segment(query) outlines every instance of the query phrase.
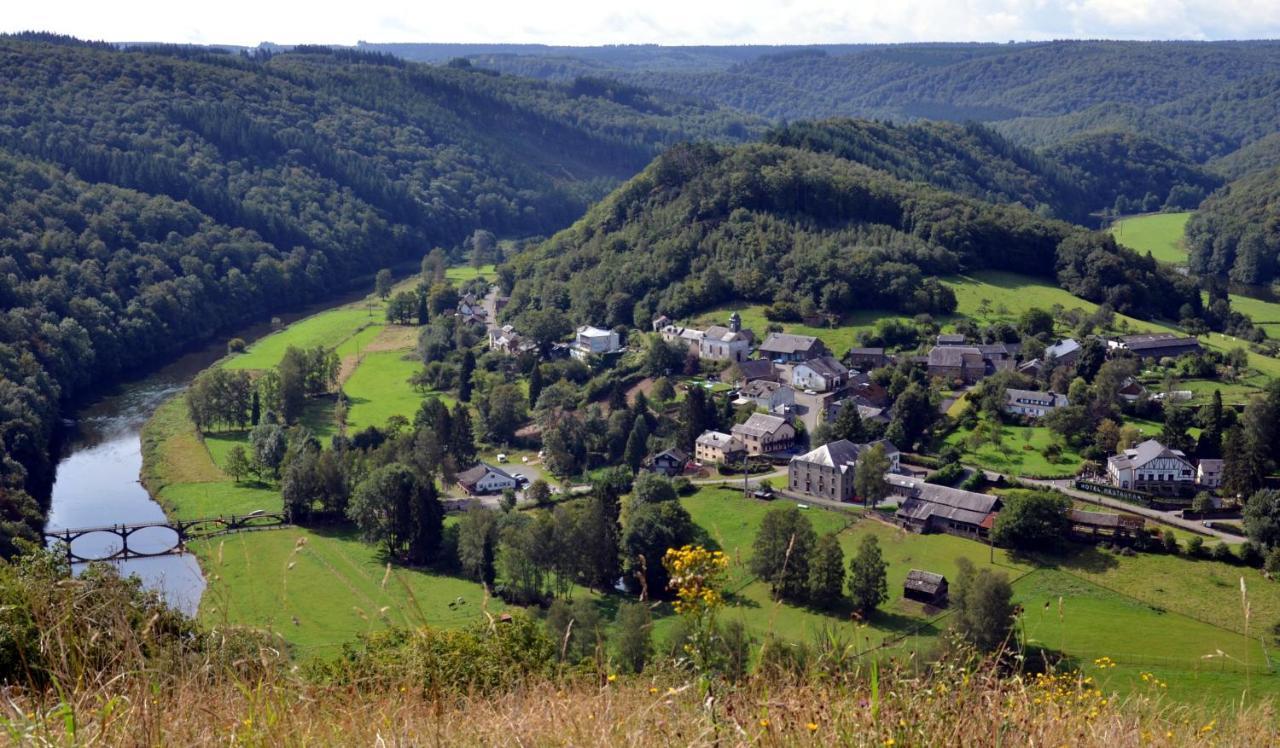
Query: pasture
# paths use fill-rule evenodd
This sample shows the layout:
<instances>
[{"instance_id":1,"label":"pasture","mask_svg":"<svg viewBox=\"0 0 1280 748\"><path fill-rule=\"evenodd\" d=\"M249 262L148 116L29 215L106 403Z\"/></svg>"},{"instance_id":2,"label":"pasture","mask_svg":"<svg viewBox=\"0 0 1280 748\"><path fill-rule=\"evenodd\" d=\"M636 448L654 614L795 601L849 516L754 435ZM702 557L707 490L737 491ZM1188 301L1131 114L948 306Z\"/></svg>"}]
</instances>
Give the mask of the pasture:
<instances>
[{"instance_id":1,"label":"pasture","mask_svg":"<svg viewBox=\"0 0 1280 748\"><path fill-rule=\"evenodd\" d=\"M963 449L965 462L990 470L1017 476L1039 477L1048 476L1062 476L1075 474L1084 462L1078 453L1046 427L1034 426L1001 425L999 443L987 441L975 446L970 445L971 429L958 428L946 437L945 443ZM1051 444L1058 444L1061 448L1061 456L1051 463L1044 455L1044 450Z\"/></svg>"},{"instance_id":2,"label":"pasture","mask_svg":"<svg viewBox=\"0 0 1280 748\"><path fill-rule=\"evenodd\" d=\"M1157 261L1181 265L1186 263L1188 252L1183 242L1186 223L1191 216L1192 212L1177 212L1137 215L1119 219L1112 224L1109 231L1119 243L1144 254L1149 252Z\"/></svg>"},{"instance_id":3,"label":"pasture","mask_svg":"<svg viewBox=\"0 0 1280 748\"><path fill-rule=\"evenodd\" d=\"M347 427L349 432L354 432L369 426L383 426L391 415L402 415L411 421L424 397L434 394L452 408L455 398L445 393L422 393L409 384L409 378L423 367L420 360L413 353L399 350L366 353L342 387L349 400Z\"/></svg>"}]
</instances>

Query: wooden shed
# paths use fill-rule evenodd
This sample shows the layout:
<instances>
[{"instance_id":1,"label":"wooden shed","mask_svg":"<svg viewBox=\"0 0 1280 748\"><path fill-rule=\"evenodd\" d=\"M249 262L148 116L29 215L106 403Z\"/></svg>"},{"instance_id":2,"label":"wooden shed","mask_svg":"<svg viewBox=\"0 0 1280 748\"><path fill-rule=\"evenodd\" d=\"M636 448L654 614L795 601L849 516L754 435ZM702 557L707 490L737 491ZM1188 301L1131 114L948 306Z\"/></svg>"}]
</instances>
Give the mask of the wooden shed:
<instances>
[{"instance_id":1,"label":"wooden shed","mask_svg":"<svg viewBox=\"0 0 1280 748\"><path fill-rule=\"evenodd\" d=\"M947 602L948 590L948 583L943 575L921 570L911 569L905 579L903 597L937 607L945 606Z\"/></svg>"}]
</instances>

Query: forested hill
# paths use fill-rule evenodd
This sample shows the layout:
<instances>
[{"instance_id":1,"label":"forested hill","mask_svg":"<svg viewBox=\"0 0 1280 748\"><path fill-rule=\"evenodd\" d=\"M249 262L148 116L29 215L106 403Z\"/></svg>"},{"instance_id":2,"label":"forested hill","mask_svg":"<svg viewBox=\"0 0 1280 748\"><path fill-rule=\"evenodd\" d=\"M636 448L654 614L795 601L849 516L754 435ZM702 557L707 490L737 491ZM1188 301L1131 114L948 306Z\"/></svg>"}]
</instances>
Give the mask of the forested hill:
<instances>
[{"instance_id":1,"label":"forested hill","mask_svg":"<svg viewBox=\"0 0 1280 748\"><path fill-rule=\"evenodd\" d=\"M907 313L952 311L955 301L946 288L929 277L977 268L997 268L1055 279L1069 291L1128 313L1178 318L1183 303L1199 308L1199 293L1190 282L1159 268L1153 260L1116 246L1112 238L1038 216L1020 206L990 204L916 182L907 182L830 154L764 144L729 147L698 145L674 147L595 207L583 219L535 249L518 255L501 273L513 289L510 315L541 307L564 308L577 323L646 325L658 312L679 318L736 299L772 305L779 316L810 310L839 315L858 308L896 309Z\"/></svg>"},{"instance_id":2,"label":"forested hill","mask_svg":"<svg viewBox=\"0 0 1280 748\"><path fill-rule=\"evenodd\" d=\"M612 62L607 50L542 52L521 49L502 56L490 50L473 55L476 63L509 72L566 79L581 75L608 76L645 86L675 91L772 119L815 119L838 116L992 122L1015 142L1040 148L1083 133L1112 130L1146 134L1199 163L1226 155L1279 129L1280 85L1280 42L1162 42L1060 41L1011 44L913 44L781 50L757 47L755 55L735 63L682 67L670 63L686 50L670 47L665 58L655 49Z\"/></svg>"},{"instance_id":3,"label":"forested hill","mask_svg":"<svg viewBox=\"0 0 1280 748\"><path fill-rule=\"evenodd\" d=\"M1267 171L1256 173L1231 183L1227 188L1210 197L1188 223L1186 230L1187 243L1190 249L1189 265L1194 272L1225 278L1244 284L1268 284L1280 277L1280 166Z\"/></svg>"},{"instance_id":4,"label":"forested hill","mask_svg":"<svg viewBox=\"0 0 1280 748\"><path fill-rule=\"evenodd\" d=\"M40 494L48 479L50 435L61 408L73 395L277 309L318 299L387 264L420 256L434 245L452 247L476 228L517 236L550 234L580 216L589 202L640 169L668 142L694 138L721 139L750 130L742 118L714 109L660 99L633 88L564 86L453 66L426 67L387 56L313 48L251 58L190 48L116 49L57 37L25 35L0 40L0 318L0 535L31 534L40 514L29 494Z\"/></svg>"}]
</instances>

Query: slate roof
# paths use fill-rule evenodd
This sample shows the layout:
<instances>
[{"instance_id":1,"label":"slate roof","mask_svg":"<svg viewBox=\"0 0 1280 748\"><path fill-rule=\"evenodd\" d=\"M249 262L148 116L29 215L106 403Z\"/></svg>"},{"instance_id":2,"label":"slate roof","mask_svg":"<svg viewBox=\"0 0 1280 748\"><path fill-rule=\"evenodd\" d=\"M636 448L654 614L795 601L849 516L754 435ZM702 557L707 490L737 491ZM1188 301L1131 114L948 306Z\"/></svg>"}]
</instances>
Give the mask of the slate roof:
<instances>
[{"instance_id":1,"label":"slate roof","mask_svg":"<svg viewBox=\"0 0 1280 748\"><path fill-rule=\"evenodd\" d=\"M663 457L669 457L680 463L684 463L688 462L689 457L684 451L677 447L672 447L654 455L654 460Z\"/></svg>"},{"instance_id":2,"label":"slate roof","mask_svg":"<svg viewBox=\"0 0 1280 748\"><path fill-rule=\"evenodd\" d=\"M1006 405L1033 405L1052 408L1065 406L1068 404L1065 396L1050 392L1044 392L1006 388Z\"/></svg>"},{"instance_id":3,"label":"slate roof","mask_svg":"<svg viewBox=\"0 0 1280 748\"><path fill-rule=\"evenodd\" d=\"M802 455L792 458L792 462L807 462L826 467L840 468L842 472L852 467L856 462L860 453L877 444L883 445L886 455L891 455L899 453L898 448L886 438L864 444L856 444L848 440L841 439L822 446Z\"/></svg>"},{"instance_id":4,"label":"slate roof","mask_svg":"<svg viewBox=\"0 0 1280 748\"><path fill-rule=\"evenodd\" d=\"M577 335L585 337L608 337L613 334L611 331L588 325L584 325L577 329Z\"/></svg>"},{"instance_id":5,"label":"slate roof","mask_svg":"<svg viewBox=\"0 0 1280 748\"><path fill-rule=\"evenodd\" d=\"M777 382L762 379L759 379L748 382L740 391L740 395L747 398L756 399L760 399L769 397L785 386Z\"/></svg>"},{"instance_id":6,"label":"slate roof","mask_svg":"<svg viewBox=\"0 0 1280 748\"><path fill-rule=\"evenodd\" d=\"M994 512L999 510L1001 502L998 497L927 483L917 478L891 474L884 476L890 485L905 491L907 497L896 513L897 517L927 522L933 515L964 523L979 526Z\"/></svg>"},{"instance_id":7,"label":"slate roof","mask_svg":"<svg viewBox=\"0 0 1280 748\"><path fill-rule=\"evenodd\" d=\"M1174 458L1186 462L1186 456L1182 451L1170 449L1154 439L1149 439L1126 451L1122 454L1111 456L1108 461L1119 469L1140 468L1156 459L1163 458Z\"/></svg>"},{"instance_id":8,"label":"slate roof","mask_svg":"<svg viewBox=\"0 0 1280 748\"><path fill-rule=\"evenodd\" d=\"M1136 352L1158 350L1167 348L1200 347L1199 341L1192 337L1180 336L1173 333L1152 333L1124 336L1119 339L1123 347Z\"/></svg>"},{"instance_id":9,"label":"slate roof","mask_svg":"<svg viewBox=\"0 0 1280 748\"><path fill-rule=\"evenodd\" d=\"M1078 352L1082 349L1080 343L1073 339L1068 338L1051 346L1046 347L1044 354L1045 359L1054 358L1061 358Z\"/></svg>"},{"instance_id":10,"label":"slate roof","mask_svg":"<svg viewBox=\"0 0 1280 748\"><path fill-rule=\"evenodd\" d=\"M825 350L825 346L819 339L809 336L802 336L775 332L768 335L759 348L762 353L782 354L789 355L800 353L815 353Z\"/></svg>"},{"instance_id":11,"label":"slate roof","mask_svg":"<svg viewBox=\"0 0 1280 748\"><path fill-rule=\"evenodd\" d=\"M982 353L976 347L940 345L930 349L927 361L929 366L944 367L980 367L984 366Z\"/></svg>"},{"instance_id":12,"label":"slate roof","mask_svg":"<svg viewBox=\"0 0 1280 748\"><path fill-rule=\"evenodd\" d=\"M944 575L915 569L911 569L904 582L904 588L925 593L929 595L936 595L946 583Z\"/></svg>"},{"instance_id":13,"label":"slate roof","mask_svg":"<svg viewBox=\"0 0 1280 748\"><path fill-rule=\"evenodd\" d=\"M705 446L726 450L739 450L743 448L741 441L729 434L723 432L713 431L705 431L696 440L698 444Z\"/></svg>"},{"instance_id":14,"label":"slate roof","mask_svg":"<svg viewBox=\"0 0 1280 748\"><path fill-rule=\"evenodd\" d=\"M966 344L966 336L962 334L939 334L936 339L938 346L962 346Z\"/></svg>"},{"instance_id":15,"label":"slate roof","mask_svg":"<svg viewBox=\"0 0 1280 748\"><path fill-rule=\"evenodd\" d=\"M513 476L498 468L484 463L478 463L478 464L460 473L456 477L456 481L460 484L466 486L474 486L488 474L493 473L510 480L514 480Z\"/></svg>"},{"instance_id":16,"label":"slate roof","mask_svg":"<svg viewBox=\"0 0 1280 748\"><path fill-rule=\"evenodd\" d=\"M804 361L803 365L811 369L818 375L827 379L841 377L848 373L848 369L832 356L821 356Z\"/></svg>"},{"instance_id":17,"label":"slate roof","mask_svg":"<svg viewBox=\"0 0 1280 748\"><path fill-rule=\"evenodd\" d=\"M733 434L743 434L751 436L761 437L773 435L781 428L787 424L787 420L778 416L759 413L755 413L744 423L733 426L731 430Z\"/></svg>"},{"instance_id":18,"label":"slate roof","mask_svg":"<svg viewBox=\"0 0 1280 748\"><path fill-rule=\"evenodd\" d=\"M740 331L736 332L724 326L716 325L708 328L703 332L703 338L727 343L738 341L745 341L750 342L753 338L752 334L748 331Z\"/></svg>"},{"instance_id":19,"label":"slate roof","mask_svg":"<svg viewBox=\"0 0 1280 748\"><path fill-rule=\"evenodd\" d=\"M773 362L766 359L754 359L740 362L739 361L736 365L742 373L742 378L749 382L774 376L775 372Z\"/></svg>"}]
</instances>

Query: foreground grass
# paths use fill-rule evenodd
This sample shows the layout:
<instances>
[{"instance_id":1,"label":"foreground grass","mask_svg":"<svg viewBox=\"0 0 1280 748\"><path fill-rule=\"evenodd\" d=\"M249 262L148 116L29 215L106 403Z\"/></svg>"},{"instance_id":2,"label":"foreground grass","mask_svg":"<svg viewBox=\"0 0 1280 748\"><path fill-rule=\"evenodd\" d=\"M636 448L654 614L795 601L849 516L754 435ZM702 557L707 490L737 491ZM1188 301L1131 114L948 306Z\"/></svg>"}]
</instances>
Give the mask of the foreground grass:
<instances>
[{"instance_id":1,"label":"foreground grass","mask_svg":"<svg viewBox=\"0 0 1280 748\"><path fill-rule=\"evenodd\" d=\"M360 689L310 684L294 676L272 675L255 683L225 676L209 678L198 672L171 676L161 689L135 676L105 689L77 688L60 699L21 694L1 706L12 741L38 744L301 745L438 745L638 746L813 745L902 746L1019 745L1118 746L1269 745L1274 737L1274 710L1268 702L1208 717L1200 710L1168 705L1156 688L1122 700L1096 688L1086 675L1041 681L1031 676L1013 678L943 664L929 673L913 667L881 669L873 681L866 667L857 667L835 678L804 678L772 673L753 676L739 685L718 685L711 700L689 674L665 669L639 676L558 678L512 682L499 692L431 694L415 682Z\"/></svg>"},{"instance_id":2,"label":"foreground grass","mask_svg":"<svg viewBox=\"0 0 1280 748\"><path fill-rule=\"evenodd\" d=\"M1158 213L1132 216L1118 220L1108 229L1118 242L1141 253L1150 253L1157 261L1174 264L1186 264L1188 253L1183 242L1186 224L1192 214L1191 212L1178 212L1174 213Z\"/></svg>"},{"instance_id":3,"label":"foreground grass","mask_svg":"<svg viewBox=\"0 0 1280 748\"><path fill-rule=\"evenodd\" d=\"M481 619L484 610L494 614L505 608L500 600L486 598L481 584L451 576L387 565L379 549L360 540L350 528L316 529L292 528L231 536L192 545L211 584L201 604L200 617L210 624L235 623L274 631L292 644L298 655L332 656L339 646L361 634L390 625L454 628Z\"/></svg>"}]
</instances>

